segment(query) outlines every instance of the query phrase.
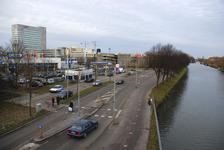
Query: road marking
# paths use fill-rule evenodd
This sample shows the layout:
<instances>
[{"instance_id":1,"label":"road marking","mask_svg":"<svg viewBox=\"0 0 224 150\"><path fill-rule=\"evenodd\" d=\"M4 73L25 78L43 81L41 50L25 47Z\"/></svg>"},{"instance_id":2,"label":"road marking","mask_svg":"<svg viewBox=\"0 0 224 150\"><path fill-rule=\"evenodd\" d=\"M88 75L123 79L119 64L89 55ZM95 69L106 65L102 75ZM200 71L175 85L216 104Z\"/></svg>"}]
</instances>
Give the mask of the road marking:
<instances>
[{"instance_id":1,"label":"road marking","mask_svg":"<svg viewBox=\"0 0 224 150\"><path fill-rule=\"evenodd\" d=\"M101 115L101 117L106 117L103 115Z\"/></svg>"},{"instance_id":2,"label":"road marking","mask_svg":"<svg viewBox=\"0 0 224 150\"><path fill-rule=\"evenodd\" d=\"M98 117L97 113L95 116L96 117Z\"/></svg>"},{"instance_id":3,"label":"road marking","mask_svg":"<svg viewBox=\"0 0 224 150\"><path fill-rule=\"evenodd\" d=\"M124 145L124 147L127 147L127 145Z\"/></svg>"},{"instance_id":4,"label":"road marking","mask_svg":"<svg viewBox=\"0 0 224 150\"><path fill-rule=\"evenodd\" d=\"M108 116L108 118L112 118L114 116Z\"/></svg>"},{"instance_id":5,"label":"road marking","mask_svg":"<svg viewBox=\"0 0 224 150\"><path fill-rule=\"evenodd\" d=\"M107 109L109 111L112 109Z\"/></svg>"},{"instance_id":6,"label":"road marking","mask_svg":"<svg viewBox=\"0 0 224 150\"><path fill-rule=\"evenodd\" d=\"M117 118L119 115L121 111L120 109L119 111L115 118Z\"/></svg>"},{"instance_id":7,"label":"road marking","mask_svg":"<svg viewBox=\"0 0 224 150\"><path fill-rule=\"evenodd\" d=\"M138 115L135 116L138 117Z\"/></svg>"},{"instance_id":8,"label":"road marking","mask_svg":"<svg viewBox=\"0 0 224 150\"><path fill-rule=\"evenodd\" d=\"M66 115L68 112L65 112Z\"/></svg>"},{"instance_id":9,"label":"road marking","mask_svg":"<svg viewBox=\"0 0 224 150\"><path fill-rule=\"evenodd\" d=\"M57 112L56 110L55 113Z\"/></svg>"},{"instance_id":10,"label":"road marking","mask_svg":"<svg viewBox=\"0 0 224 150\"><path fill-rule=\"evenodd\" d=\"M129 134L132 134L132 132L129 132Z\"/></svg>"}]
</instances>

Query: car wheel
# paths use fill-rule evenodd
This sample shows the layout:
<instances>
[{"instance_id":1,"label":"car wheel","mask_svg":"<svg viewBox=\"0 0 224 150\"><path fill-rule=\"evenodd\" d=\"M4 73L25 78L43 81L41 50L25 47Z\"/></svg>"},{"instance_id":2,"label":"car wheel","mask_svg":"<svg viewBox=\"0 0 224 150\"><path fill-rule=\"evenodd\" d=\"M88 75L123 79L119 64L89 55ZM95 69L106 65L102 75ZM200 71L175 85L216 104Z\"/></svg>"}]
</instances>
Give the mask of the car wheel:
<instances>
[{"instance_id":1,"label":"car wheel","mask_svg":"<svg viewBox=\"0 0 224 150\"><path fill-rule=\"evenodd\" d=\"M83 137L86 138L87 137L87 133L84 133Z\"/></svg>"},{"instance_id":2,"label":"car wheel","mask_svg":"<svg viewBox=\"0 0 224 150\"><path fill-rule=\"evenodd\" d=\"M95 129L99 128L98 127L98 124L96 124Z\"/></svg>"}]
</instances>

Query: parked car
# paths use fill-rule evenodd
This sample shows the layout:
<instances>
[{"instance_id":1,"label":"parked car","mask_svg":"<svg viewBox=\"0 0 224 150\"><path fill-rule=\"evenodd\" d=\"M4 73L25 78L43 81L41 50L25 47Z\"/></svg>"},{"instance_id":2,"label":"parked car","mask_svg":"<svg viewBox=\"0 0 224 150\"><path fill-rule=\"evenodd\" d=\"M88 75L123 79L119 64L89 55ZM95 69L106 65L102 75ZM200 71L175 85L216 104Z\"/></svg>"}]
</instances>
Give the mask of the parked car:
<instances>
[{"instance_id":1,"label":"parked car","mask_svg":"<svg viewBox=\"0 0 224 150\"><path fill-rule=\"evenodd\" d=\"M60 92L57 96L59 96L59 98L63 99L67 98L67 90L64 90ZM72 91L68 90L68 97L71 97L73 93Z\"/></svg>"},{"instance_id":2,"label":"parked car","mask_svg":"<svg viewBox=\"0 0 224 150\"><path fill-rule=\"evenodd\" d=\"M113 73L108 73L107 76L113 76Z\"/></svg>"},{"instance_id":3,"label":"parked car","mask_svg":"<svg viewBox=\"0 0 224 150\"><path fill-rule=\"evenodd\" d=\"M63 87L62 85L55 85L54 87L50 89L50 91L51 93L56 92L61 92Z\"/></svg>"},{"instance_id":4,"label":"parked car","mask_svg":"<svg viewBox=\"0 0 224 150\"><path fill-rule=\"evenodd\" d=\"M102 81L101 80L97 80L93 82L93 86L97 86L102 85Z\"/></svg>"},{"instance_id":5,"label":"parked car","mask_svg":"<svg viewBox=\"0 0 224 150\"><path fill-rule=\"evenodd\" d=\"M22 78L18 80L18 83L21 84L25 84L26 82L27 81L23 78Z\"/></svg>"},{"instance_id":6,"label":"parked car","mask_svg":"<svg viewBox=\"0 0 224 150\"><path fill-rule=\"evenodd\" d=\"M137 71L135 69L131 68L131 71Z\"/></svg>"},{"instance_id":7,"label":"parked car","mask_svg":"<svg viewBox=\"0 0 224 150\"><path fill-rule=\"evenodd\" d=\"M37 81L32 81L31 84L32 87L42 87L43 85L41 82Z\"/></svg>"},{"instance_id":8,"label":"parked car","mask_svg":"<svg viewBox=\"0 0 224 150\"><path fill-rule=\"evenodd\" d=\"M116 84L120 84L124 83L124 80L122 79L118 79L117 81L116 79Z\"/></svg>"},{"instance_id":9,"label":"parked car","mask_svg":"<svg viewBox=\"0 0 224 150\"><path fill-rule=\"evenodd\" d=\"M126 75L131 75L131 73L129 72L127 72Z\"/></svg>"},{"instance_id":10,"label":"parked car","mask_svg":"<svg viewBox=\"0 0 224 150\"><path fill-rule=\"evenodd\" d=\"M120 71L116 71L116 74L121 74L121 72Z\"/></svg>"},{"instance_id":11,"label":"parked car","mask_svg":"<svg viewBox=\"0 0 224 150\"><path fill-rule=\"evenodd\" d=\"M101 72L97 75L100 76L104 76L106 74L102 72Z\"/></svg>"},{"instance_id":12,"label":"parked car","mask_svg":"<svg viewBox=\"0 0 224 150\"><path fill-rule=\"evenodd\" d=\"M88 135L93 129L97 129L99 124L98 121L94 120L80 119L82 120L79 120L72 125L72 127L70 127L67 131L67 135L73 137L82 137L86 138L87 137L87 133Z\"/></svg>"},{"instance_id":13,"label":"parked car","mask_svg":"<svg viewBox=\"0 0 224 150\"><path fill-rule=\"evenodd\" d=\"M48 79L48 84L54 84L54 80L55 79L52 78Z\"/></svg>"},{"instance_id":14,"label":"parked car","mask_svg":"<svg viewBox=\"0 0 224 150\"><path fill-rule=\"evenodd\" d=\"M89 78L84 81L86 82L93 82L95 80L93 78Z\"/></svg>"},{"instance_id":15,"label":"parked car","mask_svg":"<svg viewBox=\"0 0 224 150\"><path fill-rule=\"evenodd\" d=\"M124 69L119 71L122 73L125 73L127 71Z\"/></svg>"}]
</instances>

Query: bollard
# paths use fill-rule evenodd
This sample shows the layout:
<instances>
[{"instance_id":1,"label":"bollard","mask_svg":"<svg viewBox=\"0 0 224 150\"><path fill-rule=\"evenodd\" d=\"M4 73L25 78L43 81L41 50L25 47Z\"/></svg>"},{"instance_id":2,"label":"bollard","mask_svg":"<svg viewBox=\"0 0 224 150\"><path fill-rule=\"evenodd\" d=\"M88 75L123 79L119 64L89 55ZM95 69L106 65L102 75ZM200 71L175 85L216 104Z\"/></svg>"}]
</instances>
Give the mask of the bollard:
<instances>
[{"instance_id":1,"label":"bollard","mask_svg":"<svg viewBox=\"0 0 224 150\"><path fill-rule=\"evenodd\" d=\"M42 138L42 129L40 129L40 138Z\"/></svg>"},{"instance_id":2,"label":"bollard","mask_svg":"<svg viewBox=\"0 0 224 150\"><path fill-rule=\"evenodd\" d=\"M97 97L97 102L99 102L99 93Z\"/></svg>"}]
</instances>

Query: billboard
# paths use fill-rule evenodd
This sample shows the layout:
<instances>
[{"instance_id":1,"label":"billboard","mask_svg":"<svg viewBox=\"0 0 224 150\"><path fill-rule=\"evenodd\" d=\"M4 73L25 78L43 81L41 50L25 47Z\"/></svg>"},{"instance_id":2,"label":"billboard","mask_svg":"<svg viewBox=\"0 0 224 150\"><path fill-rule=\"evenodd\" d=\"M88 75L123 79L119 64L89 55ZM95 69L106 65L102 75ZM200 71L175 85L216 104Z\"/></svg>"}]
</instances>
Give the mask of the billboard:
<instances>
[{"instance_id":1,"label":"billboard","mask_svg":"<svg viewBox=\"0 0 224 150\"><path fill-rule=\"evenodd\" d=\"M19 52L7 52L8 59L22 59L23 57L23 53Z\"/></svg>"}]
</instances>

